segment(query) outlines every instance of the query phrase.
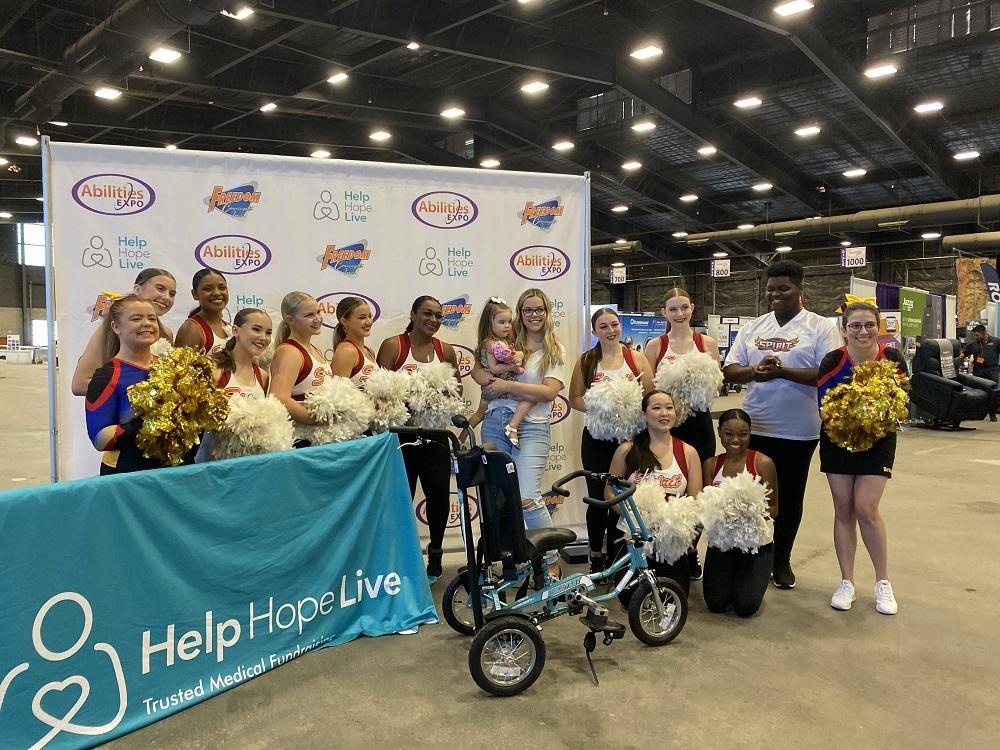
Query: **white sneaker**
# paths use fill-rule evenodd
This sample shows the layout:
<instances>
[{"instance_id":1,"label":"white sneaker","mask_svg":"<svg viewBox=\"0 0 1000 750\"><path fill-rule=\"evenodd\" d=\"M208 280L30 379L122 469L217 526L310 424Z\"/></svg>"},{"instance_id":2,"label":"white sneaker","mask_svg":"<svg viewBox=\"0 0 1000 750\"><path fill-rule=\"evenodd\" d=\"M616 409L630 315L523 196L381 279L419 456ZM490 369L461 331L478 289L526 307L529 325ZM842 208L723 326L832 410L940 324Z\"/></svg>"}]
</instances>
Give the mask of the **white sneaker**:
<instances>
[{"instance_id":1,"label":"white sneaker","mask_svg":"<svg viewBox=\"0 0 1000 750\"><path fill-rule=\"evenodd\" d=\"M876 585L874 594L875 598L875 608L880 614L891 615L897 614L898 606L893 594L891 583L887 580L879 580Z\"/></svg>"},{"instance_id":2,"label":"white sneaker","mask_svg":"<svg viewBox=\"0 0 1000 750\"><path fill-rule=\"evenodd\" d=\"M852 582L848 580L843 580L831 598L830 606L835 609L843 611L850 610L856 598L855 592L855 588Z\"/></svg>"}]
</instances>

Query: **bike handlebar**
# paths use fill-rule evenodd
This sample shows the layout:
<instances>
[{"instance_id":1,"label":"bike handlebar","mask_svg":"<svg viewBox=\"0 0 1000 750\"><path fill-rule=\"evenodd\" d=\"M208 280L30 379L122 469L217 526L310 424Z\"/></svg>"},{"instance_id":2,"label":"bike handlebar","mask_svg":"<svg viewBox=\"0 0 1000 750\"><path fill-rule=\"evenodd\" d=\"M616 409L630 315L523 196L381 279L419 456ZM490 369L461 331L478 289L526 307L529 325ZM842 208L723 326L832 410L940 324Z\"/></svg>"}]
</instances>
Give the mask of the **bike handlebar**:
<instances>
[{"instance_id":1,"label":"bike handlebar","mask_svg":"<svg viewBox=\"0 0 1000 750\"><path fill-rule=\"evenodd\" d=\"M609 500L598 499L587 496L583 498L584 502L591 506L603 508L610 508L629 497L635 492L636 486L634 482L606 473L598 473L585 470L578 470L557 480L552 486L552 492L563 497L569 497L570 493L563 489L564 485L573 480L580 477L590 478L602 482L611 482L614 487L622 489Z\"/></svg>"},{"instance_id":2,"label":"bike handlebar","mask_svg":"<svg viewBox=\"0 0 1000 750\"><path fill-rule=\"evenodd\" d=\"M388 431L401 435L411 435L420 438L444 438L450 443L453 454L456 455L461 451L461 444L457 436L449 430L441 428L428 428L405 426L390 427Z\"/></svg>"}]
</instances>

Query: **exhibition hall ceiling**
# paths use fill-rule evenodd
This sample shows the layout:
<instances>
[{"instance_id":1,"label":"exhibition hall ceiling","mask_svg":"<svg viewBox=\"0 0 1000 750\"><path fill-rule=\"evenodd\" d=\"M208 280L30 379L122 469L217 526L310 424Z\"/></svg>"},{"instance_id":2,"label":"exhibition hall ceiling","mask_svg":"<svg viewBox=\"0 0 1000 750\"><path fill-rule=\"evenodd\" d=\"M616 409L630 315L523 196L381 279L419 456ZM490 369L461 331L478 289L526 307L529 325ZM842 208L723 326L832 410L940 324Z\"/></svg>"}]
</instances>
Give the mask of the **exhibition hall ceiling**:
<instances>
[{"instance_id":1,"label":"exhibition hall ceiling","mask_svg":"<svg viewBox=\"0 0 1000 750\"><path fill-rule=\"evenodd\" d=\"M0 155L0 209L20 222L41 219L39 134L68 141L567 173L591 172L593 243L640 239L645 257L676 260L707 256L717 247L688 247L682 235L779 220L819 217L893 206L973 197L1000 191L1000 1L938 0L931 2L676 0L173 0L21 2L0 2ZM779 243L760 239L731 244L734 253L758 254ZM843 237L816 236L802 242L818 247L838 246Z\"/></svg>"}]
</instances>

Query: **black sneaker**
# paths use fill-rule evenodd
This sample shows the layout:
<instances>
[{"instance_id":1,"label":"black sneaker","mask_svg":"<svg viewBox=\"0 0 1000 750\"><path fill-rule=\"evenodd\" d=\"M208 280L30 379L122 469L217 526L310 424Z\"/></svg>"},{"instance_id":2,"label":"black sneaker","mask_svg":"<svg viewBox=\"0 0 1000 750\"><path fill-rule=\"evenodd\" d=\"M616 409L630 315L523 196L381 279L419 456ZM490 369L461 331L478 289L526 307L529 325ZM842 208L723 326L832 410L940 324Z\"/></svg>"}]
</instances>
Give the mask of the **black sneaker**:
<instances>
[{"instance_id":1,"label":"black sneaker","mask_svg":"<svg viewBox=\"0 0 1000 750\"><path fill-rule=\"evenodd\" d=\"M428 560L426 568L426 575L430 578L440 578L443 572L442 563L443 550L438 550L434 551L428 546L427 553Z\"/></svg>"},{"instance_id":2,"label":"black sneaker","mask_svg":"<svg viewBox=\"0 0 1000 750\"><path fill-rule=\"evenodd\" d=\"M690 574L690 578L692 581L701 580L703 577L703 569L696 550L690 550L688 553L688 563Z\"/></svg>"},{"instance_id":3,"label":"black sneaker","mask_svg":"<svg viewBox=\"0 0 1000 750\"><path fill-rule=\"evenodd\" d=\"M786 562L775 562L772 573L773 584L777 587L783 589L791 589L795 587L796 583L796 578L794 573L791 568L790 563Z\"/></svg>"},{"instance_id":4,"label":"black sneaker","mask_svg":"<svg viewBox=\"0 0 1000 750\"><path fill-rule=\"evenodd\" d=\"M597 553L590 553L589 560L591 574L595 574L604 571L605 567L605 558L603 554Z\"/></svg>"}]
</instances>

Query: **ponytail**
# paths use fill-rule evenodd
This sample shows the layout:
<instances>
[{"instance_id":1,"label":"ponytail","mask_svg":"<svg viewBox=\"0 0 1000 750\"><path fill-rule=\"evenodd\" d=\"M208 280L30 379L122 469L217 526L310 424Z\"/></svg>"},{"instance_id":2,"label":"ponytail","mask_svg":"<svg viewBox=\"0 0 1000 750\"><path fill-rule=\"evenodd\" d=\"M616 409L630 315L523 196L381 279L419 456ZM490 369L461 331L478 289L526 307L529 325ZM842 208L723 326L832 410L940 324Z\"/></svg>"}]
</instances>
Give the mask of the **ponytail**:
<instances>
[{"instance_id":1,"label":"ponytail","mask_svg":"<svg viewBox=\"0 0 1000 750\"><path fill-rule=\"evenodd\" d=\"M236 364L233 352L238 339L235 333L227 340L225 345L220 351L213 353L210 357L217 366L225 372L233 373L236 369ZM243 308L237 312L232 323L233 327L237 329L243 326L251 314L261 314L267 316L266 312L258 308Z\"/></svg>"},{"instance_id":2,"label":"ponytail","mask_svg":"<svg viewBox=\"0 0 1000 750\"><path fill-rule=\"evenodd\" d=\"M333 350L335 351L339 343L347 339L347 335L346 330L340 321L344 318L350 316L354 310L361 306L367 304L366 300L360 297L354 296L346 296L338 302L335 313L337 319L337 323L334 329L333 342Z\"/></svg>"},{"instance_id":3,"label":"ponytail","mask_svg":"<svg viewBox=\"0 0 1000 750\"><path fill-rule=\"evenodd\" d=\"M589 389L594 377L598 365L602 356L602 350L599 340L594 347L585 352L581 359L581 369L584 380L585 388ZM614 309L607 307L602 307L594 312L591 317L592 330L594 330L598 319L605 314L609 314L613 315L620 320L619 314Z\"/></svg>"},{"instance_id":4,"label":"ponytail","mask_svg":"<svg viewBox=\"0 0 1000 750\"><path fill-rule=\"evenodd\" d=\"M293 291L285 295L281 301L280 310L282 319L276 330L275 339L275 348L289 338L291 334L291 329L285 317L294 313L304 301L314 299L310 294L300 291Z\"/></svg>"}]
</instances>

